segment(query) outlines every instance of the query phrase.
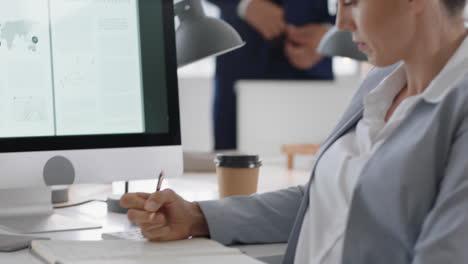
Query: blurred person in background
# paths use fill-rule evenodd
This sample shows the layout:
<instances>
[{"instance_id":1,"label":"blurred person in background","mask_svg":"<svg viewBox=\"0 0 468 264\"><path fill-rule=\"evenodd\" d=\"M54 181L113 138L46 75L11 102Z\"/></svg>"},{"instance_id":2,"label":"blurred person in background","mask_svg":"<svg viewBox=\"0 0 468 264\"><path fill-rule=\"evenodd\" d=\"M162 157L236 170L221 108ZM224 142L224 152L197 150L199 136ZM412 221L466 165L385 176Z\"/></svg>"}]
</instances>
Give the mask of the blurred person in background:
<instances>
[{"instance_id":1,"label":"blurred person in background","mask_svg":"<svg viewBox=\"0 0 468 264\"><path fill-rule=\"evenodd\" d=\"M244 47L228 54L218 57L216 63L215 89L213 113L215 150L233 150L237 148L236 135L236 98L234 90L235 82L242 79L311 80L330 80L334 78L332 71L332 63L330 58L324 58L315 51L321 39L334 21L334 17L329 14L326 0L207 0L220 8L222 18L237 30L246 43Z\"/></svg>"}]
</instances>

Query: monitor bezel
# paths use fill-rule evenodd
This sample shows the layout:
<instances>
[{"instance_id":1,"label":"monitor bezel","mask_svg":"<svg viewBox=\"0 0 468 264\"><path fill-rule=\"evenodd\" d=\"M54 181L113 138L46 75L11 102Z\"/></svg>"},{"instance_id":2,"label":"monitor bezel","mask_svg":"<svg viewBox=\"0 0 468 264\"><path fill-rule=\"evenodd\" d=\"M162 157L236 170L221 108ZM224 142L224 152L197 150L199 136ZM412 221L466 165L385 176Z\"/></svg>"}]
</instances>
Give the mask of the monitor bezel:
<instances>
[{"instance_id":1,"label":"monitor bezel","mask_svg":"<svg viewBox=\"0 0 468 264\"><path fill-rule=\"evenodd\" d=\"M169 123L169 129L168 133L158 133L150 134L146 133L130 134L120 134L61 136L29 137L5 138L0 138L0 153L39 151L74 150L87 149L94 149L143 147L164 146L172 146L181 145L180 122L178 90L177 67L173 0L162 0L163 27L164 35L164 42L167 96ZM151 16L154 17L153 11L158 1L148 0L137 0L139 5L140 26L142 26L144 20ZM141 45L142 69L143 73L142 77L143 85L151 79L152 75L149 71L149 67L144 68L145 52L143 45ZM150 48L149 44L146 48Z\"/></svg>"}]
</instances>

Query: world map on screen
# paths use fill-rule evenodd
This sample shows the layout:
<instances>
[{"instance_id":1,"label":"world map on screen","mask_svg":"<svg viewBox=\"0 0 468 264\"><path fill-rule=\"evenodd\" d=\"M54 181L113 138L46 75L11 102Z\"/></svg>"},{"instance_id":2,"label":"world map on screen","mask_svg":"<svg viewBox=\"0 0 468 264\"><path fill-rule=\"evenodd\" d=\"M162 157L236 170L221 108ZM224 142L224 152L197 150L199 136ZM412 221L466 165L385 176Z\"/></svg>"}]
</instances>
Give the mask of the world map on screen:
<instances>
[{"instance_id":1,"label":"world map on screen","mask_svg":"<svg viewBox=\"0 0 468 264\"><path fill-rule=\"evenodd\" d=\"M38 37L34 35L34 27L36 23L34 21L24 20L19 20L15 21L10 21L0 22L0 48L5 45L9 51L10 50L14 49L16 41L22 41L24 45L20 46L25 46L31 51L35 52L39 41Z\"/></svg>"}]
</instances>

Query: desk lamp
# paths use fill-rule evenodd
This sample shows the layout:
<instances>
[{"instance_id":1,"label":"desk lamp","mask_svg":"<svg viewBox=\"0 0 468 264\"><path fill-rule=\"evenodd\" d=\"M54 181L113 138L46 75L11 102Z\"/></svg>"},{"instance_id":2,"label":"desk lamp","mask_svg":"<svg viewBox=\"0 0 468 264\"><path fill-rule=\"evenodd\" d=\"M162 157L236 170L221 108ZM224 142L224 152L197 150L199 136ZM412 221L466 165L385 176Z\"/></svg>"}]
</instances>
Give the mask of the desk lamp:
<instances>
[{"instance_id":1,"label":"desk lamp","mask_svg":"<svg viewBox=\"0 0 468 264\"><path fill-rule=\"evenodd\" d=\"M351 58L360 61L367 61L367 56L361 52L353 42L351 32L345 31L340 31L334 26L328 31L322 39L317 50L321 54L327 56L339 56Z\"/></svg>"},{"instance_id":2,"label":"desk lamp","mask_svg":"<svg viewBox=\"0 0 468 264\"><path fill-rule=\"evenodd\" d=\"M177 61L178 67L182 67L193 62L212 56L217 56L231 51L241 47L245 44L238 33L228 24L222 20L206 16L202 6L201 0L182 0L176 2L174 6L175 15L179 18L180 24L176 31Z\"/></svg>"}]
</instances>

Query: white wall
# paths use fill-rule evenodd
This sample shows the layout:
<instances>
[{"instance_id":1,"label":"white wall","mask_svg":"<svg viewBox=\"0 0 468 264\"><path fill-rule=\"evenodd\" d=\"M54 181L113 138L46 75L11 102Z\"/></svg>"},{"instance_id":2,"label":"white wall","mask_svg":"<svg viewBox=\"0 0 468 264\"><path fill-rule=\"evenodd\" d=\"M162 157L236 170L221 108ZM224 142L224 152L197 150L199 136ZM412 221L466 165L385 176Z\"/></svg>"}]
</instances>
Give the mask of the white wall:
<instances>
[{"instance_id":1,"label":"white wall","mask_svg":"<svg viewBox=\"0 0 468 264\"><path fill-rule=\"evenodd\" d=\"M330 133L347 107L352 96L359 85L360 77L342 77L333 82L315 81L276 82L270 81L242 81L237 84L238 107L238 147L241 152L258 154L269 163L285 163L285 158L280 149L283 144L320 144ZM306 158L304 162L297 162L297 167L310 167L312 158Z\"/></svg>"},{"instance_id":2,"label":"white wall","mask_svg":"<svg viewBox=\"0 0 468 264\"><path fill-rule=\"evenodd\" d=\"M181 123L181 134L184 151L208 152L212 151L213 147L211 114L213 90L213 80L209 77L187 77L183 78L179 78L179 95Z\"/></svg>"}]
</instances>

